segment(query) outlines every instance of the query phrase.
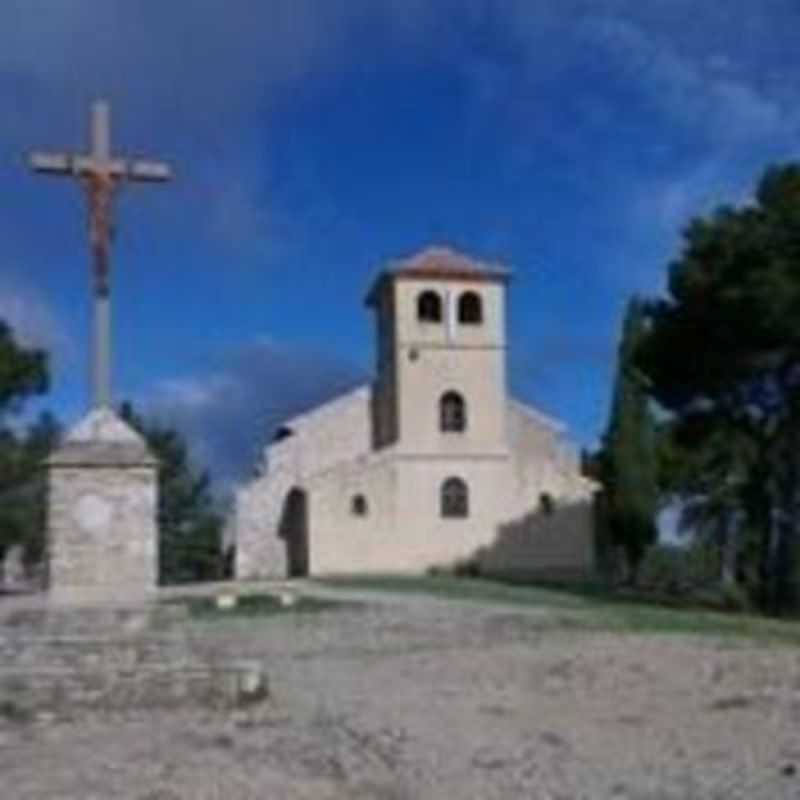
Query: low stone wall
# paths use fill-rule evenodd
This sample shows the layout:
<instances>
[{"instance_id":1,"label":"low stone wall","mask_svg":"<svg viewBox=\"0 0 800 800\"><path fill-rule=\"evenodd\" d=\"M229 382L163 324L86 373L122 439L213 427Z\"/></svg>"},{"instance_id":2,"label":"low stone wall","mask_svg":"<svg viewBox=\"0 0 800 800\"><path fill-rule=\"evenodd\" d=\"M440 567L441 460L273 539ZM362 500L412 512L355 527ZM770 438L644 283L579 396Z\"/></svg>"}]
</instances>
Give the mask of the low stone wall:
<instances>
[{"instance_id":1,"label":"low stone wall","mask_svg":"<svg viewBox=\"0 0 800 800\"><path fill-rule=\"evenodd\" d=\"M190 707L235 708L263 700L267 695L266 679L260 662L220 659L186 629L186 609L180 606L157 607L137 609L39 608L17 610L0 617L0 714L25 715L46 712L62 715L76 709L111 710Z\"/></svg>"}]
</instances>

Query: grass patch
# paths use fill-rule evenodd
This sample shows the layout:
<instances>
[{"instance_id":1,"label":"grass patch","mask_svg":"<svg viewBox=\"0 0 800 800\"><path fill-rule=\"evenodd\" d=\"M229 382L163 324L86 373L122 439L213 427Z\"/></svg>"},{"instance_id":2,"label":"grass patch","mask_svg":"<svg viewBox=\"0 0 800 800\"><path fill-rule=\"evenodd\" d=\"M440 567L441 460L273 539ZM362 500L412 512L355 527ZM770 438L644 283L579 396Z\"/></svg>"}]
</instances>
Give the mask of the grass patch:
<instances>
[{"instance_id":1,"label":"grass patch","mask_svg":"<svg viewBox=\"0 0 800 800\"><path fill-rule=\"evenodd\" d=\"M236 605L231 608L218 608L216 596L206 597L177 597L164 601L169 604L179 604L188 608L190 617L198 619L219 620L231 618L249 618L271 616L299 615L355 607L355 603L304 596L296 596L292 605L288 606L282 605L278 597L266 594L246 594L238 596Z\"/></svg>"},{"instance_id":2,"label":"grass patch","mask_svg":"<svg viewBox=\"0 0 800 800\"><path fill-rule=\"evenodd\" d=\"M608 617L607 628L615 630L648 633L678 633L751 639L800 646L800 626L797 622L776 620L745 613L725 613L686 609L671 609L639 603L598 610L598 614Z\"/></svg>"},{"instance_id":3,"label":"grass patch","mask_svg":"<svg viewBox=\"0 0 800 800\"><path fill-rule=\"evenodd\" d=\"M317 583L335 588L359 589L400 593L433 595L438 597L513 605L565 608L585 608L589 599L549 587L514 584L482 578L467 578L448 575L425 576L385 575L358 576L354 575L317 579Z\"/></svg>"},{"instance_id":4,"label":"grass patch","mask_svg":"<svg viewBox=\"0 0 800 800\"><path fill-rule=\"evenodd\" d=\"M555 585L508 583L480 578L465 578L448 575L436 576L401 576L397 575L330 577L317 582L330 587L396 593L424 594L442 598L492 604L554 610L554 628L635 633L685 634L752 639L800 646L800 622L773 619L751 614L723 612L666 603L660 598L649 601L640 594L620 592L596 582Z\"/></svg>"}]
</instances>

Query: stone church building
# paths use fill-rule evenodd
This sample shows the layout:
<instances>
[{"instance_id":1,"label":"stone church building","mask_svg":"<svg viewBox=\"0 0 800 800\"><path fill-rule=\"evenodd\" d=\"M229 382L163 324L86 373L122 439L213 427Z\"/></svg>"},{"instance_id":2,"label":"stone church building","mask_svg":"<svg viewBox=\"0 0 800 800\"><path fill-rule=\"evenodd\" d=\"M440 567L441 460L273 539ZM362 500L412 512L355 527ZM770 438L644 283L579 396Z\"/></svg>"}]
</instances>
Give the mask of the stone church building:
<instances>
[{"instance_id":1,"label":"stone church building","mask_svg":"<svg viewBox=\"0 0 800 800\"><path fill-rule=\"evenodd\" d=\"M374 381L285 422L266 449L258 476L237 491L235 512L236 574L241 579L341 573L410 572L474 562L483 573L553 574L589 572L594 560L593 511L594 484L580 475L578 458L565 440L563 426L510 396L507 390L505 300L510 274L496 266L480 263L446 248L429 248L406 260L391 264L378 276L365 301L375 315L377 364Z\"/></svg>"}]
</instances>

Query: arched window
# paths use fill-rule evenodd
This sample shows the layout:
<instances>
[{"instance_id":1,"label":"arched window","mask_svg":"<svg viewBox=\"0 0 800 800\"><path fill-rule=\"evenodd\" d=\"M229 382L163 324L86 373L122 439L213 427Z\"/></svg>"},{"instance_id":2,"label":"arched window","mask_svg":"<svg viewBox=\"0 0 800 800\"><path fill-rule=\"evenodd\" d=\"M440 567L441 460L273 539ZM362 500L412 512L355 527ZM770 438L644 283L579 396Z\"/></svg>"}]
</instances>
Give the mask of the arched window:
<instances>
[{"instance_id":1,"label":"arched window","mask_svg":"<svg viewBox=\"0 0 800 800\"><path fill-rule=\"evenodd\" d=\"M434 291L428 290L423 292L418 296L417 303L417 312L418 320L422 322L442 322L442 301L440 295Z\"/></svg>"},{"instance_id":2,"label":"arched window","mask_svg":"<svg viewBox=\"0 0 800 800\"><path fill-rule=\"evenodd\" d=\"M351 512L353 516L365 517L368 513L368 504L365 496L361 494L357 494L352 497L351 502Z\"/></svg>"},{"instance_id":3,"label":"arched window","mask_svg":"<svg viewBox=\"0 0 800 800\"><path fill-rule=\"evenodd\" d=\"M470 325L477 325L483 323L483 310L481 297L476 292L468 291L460 295L458 303L458 317L459 323Z\"/></svg>"},{"instance_id":4,"label":"arched window","mask_svg":"<svg viewBox=\"0 0 800 800\"><path fill-rule=\"evenodd\" d=\"M447 391L440 399L440 430L443 432L465 432L467 425L466 404L462 396L458 393L454 391Z\"/></svg>"},{"instance_id":5,"label":"arched window","mask_svg":"<svg viewBox=\"0 0 800 800\"><path fill-rule=\"evenodd\" d=\"M463 518L468 516L469 512L469 507L468 488L466 483L458 477L450 477L442 483L440 500L441 506L441 516L447 518Z\"/></svg>"}]
</instances>

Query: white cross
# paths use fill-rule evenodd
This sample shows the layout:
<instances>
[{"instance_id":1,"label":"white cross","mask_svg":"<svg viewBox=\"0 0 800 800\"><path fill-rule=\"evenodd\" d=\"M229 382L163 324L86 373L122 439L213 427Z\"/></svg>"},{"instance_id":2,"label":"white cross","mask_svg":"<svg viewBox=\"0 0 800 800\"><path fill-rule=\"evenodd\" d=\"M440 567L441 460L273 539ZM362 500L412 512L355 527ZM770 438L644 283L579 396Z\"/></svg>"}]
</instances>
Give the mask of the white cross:
<instances>
[{"instance_id":1,"label":"white cross","mask_svg":"<svg viewBox=\"0 0 800 800\"><path fill-rule=\"evenodd\" d=\"M96 101L92 106L90 125L90 150L89 154L59 153L35 153L30 156L30 165L36 172L74 178L82 182L86 190L89 209L89 229L94 281L94 324L92 369L93 399L95 407L106 407L111 405L110 375L110 250L113 231L112 202L115 189L124 181L149 182L164 182L172 177L170 166L161 162L112 156L110 106L107 101Z\"/></svg>"}]
</instances>

